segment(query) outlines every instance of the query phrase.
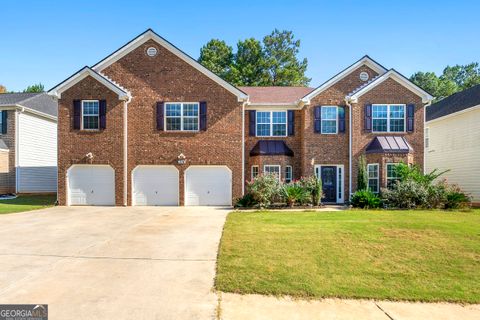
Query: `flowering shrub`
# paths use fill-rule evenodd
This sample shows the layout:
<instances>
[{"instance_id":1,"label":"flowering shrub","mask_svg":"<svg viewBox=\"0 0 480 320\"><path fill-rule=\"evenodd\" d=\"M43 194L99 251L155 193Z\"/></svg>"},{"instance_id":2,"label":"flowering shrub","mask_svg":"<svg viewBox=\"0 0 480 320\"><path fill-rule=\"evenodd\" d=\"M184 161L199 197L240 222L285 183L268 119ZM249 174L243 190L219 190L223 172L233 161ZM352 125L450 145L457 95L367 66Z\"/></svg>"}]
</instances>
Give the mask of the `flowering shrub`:
<instances>
[{"instance_id":1,"label":"flowering shrub","mask_svg":"<svg viewBox=\"0 0 480 320\"><path fill-rule=\"evenodd\" d=\"M252 180L248 182L246 187L247 193L251 194L252 197L255 202L262 207L266 207L270 205L279 198L280 194L280 183L277 176L273 174L265 174L263 175L259 175Z\"/></svg>"}]
</instances>

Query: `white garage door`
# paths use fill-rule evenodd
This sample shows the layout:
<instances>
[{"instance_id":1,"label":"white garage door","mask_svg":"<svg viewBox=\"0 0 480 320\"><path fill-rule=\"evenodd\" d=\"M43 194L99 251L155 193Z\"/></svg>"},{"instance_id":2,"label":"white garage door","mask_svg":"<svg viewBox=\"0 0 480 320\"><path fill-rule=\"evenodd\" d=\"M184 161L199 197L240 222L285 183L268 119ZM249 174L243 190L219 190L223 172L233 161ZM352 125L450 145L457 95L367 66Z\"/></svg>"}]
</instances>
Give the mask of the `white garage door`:
<instances>
[{"instance_id":1,"label":"white garage door","mask_svg":"<svg viewBox=\"0 0 480 320\"><path fill-rule=\"evenodd\" d=\"M226 166L190 166L185 172L185 206L203 205L207 206L222 205L231 205L232 179L231 172Z\"/></svg>"},{"instance_id":2,"label":"white garage door","mask_svg":"<svg viewBox=\"0 0 480 320\"><path fill-rule=\"evenodd\" d=\"M115 176L113 168L107 165L74 165L67 171L68 187L68 201L69 205L115 205Z\"/></svg>"},{"instance_id":3,"label":"white garage door","mask_svg":"<svg viewBox=\"0 0 480 320\"><path fill-rule=\"evenodd\" d=\"M177 169L173 166L137 166L133 171L132 175L133 195L132 205L163 206L174 206L178 205L179 197L179 174Z\"/></svg>"}]
</instances>

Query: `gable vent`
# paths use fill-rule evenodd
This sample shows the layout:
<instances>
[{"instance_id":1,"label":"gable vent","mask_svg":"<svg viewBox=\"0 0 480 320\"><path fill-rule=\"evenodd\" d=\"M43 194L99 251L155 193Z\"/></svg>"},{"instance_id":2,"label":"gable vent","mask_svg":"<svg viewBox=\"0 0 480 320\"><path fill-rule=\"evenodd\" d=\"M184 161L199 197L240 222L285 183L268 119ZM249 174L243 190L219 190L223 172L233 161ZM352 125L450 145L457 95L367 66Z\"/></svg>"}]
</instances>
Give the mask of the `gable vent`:
<instances>
[{"instance_id":1,"label":"gable vent","mask_svg":"<svg viewBox=\"0 0 480 320\"><path fill-rule=\"evenodd\" d=\"M155 47L149 47L146 52L147 52L147 55L151 57L152 57L156 56L158 51L157 50Z\"/></svg>"}]
</instances>

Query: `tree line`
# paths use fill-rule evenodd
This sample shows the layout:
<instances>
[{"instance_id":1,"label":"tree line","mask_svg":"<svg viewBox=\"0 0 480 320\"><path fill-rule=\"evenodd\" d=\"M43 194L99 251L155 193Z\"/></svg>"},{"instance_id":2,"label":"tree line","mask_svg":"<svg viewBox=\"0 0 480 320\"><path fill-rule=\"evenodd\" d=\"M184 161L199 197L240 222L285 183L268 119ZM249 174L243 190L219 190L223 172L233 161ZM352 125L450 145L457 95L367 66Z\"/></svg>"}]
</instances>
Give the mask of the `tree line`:
<instances>
[{"instance_id":1,"label":"tree line","mask_svg":"<svg viewBox=\"0 0 480 320\"><path fill-rule=\"evenodd\" d=\"M275 29L260 40L253 38L238 41L235 50L223 40L215 39L210 40L201 48L198 62L222 78L236 86L308 86L311 80L306 75L309 60L299 58L300 40L296 39L292 31ZM448 66L444 69L441 75L437 75L433 72L418 71L411 76L410 80L434 96L437 101L452 94L469 88L480 83L480 67L478 62L473 62L469 64ZM27 87L23 92L44 92L44 85L39 83ZM0 85L0 93L9 92L5 86Z\"/></svg>"}]
</instances>

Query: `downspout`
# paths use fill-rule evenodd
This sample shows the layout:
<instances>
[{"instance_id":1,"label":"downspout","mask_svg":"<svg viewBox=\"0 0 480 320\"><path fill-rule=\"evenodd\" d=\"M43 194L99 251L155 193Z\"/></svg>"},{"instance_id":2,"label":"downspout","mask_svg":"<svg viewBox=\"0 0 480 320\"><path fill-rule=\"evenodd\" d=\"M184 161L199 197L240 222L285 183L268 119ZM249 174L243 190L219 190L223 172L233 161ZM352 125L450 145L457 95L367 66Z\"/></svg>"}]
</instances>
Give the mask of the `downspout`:
<instances>
[{"instance_id":1,"label":"downspout","mask_svg":"<svg viewBox=\"0 0 480 320\"><path fill-rule=\"evenodd\" d=\"M352 106L349 101L348 97L345 97L345 101L347 106L348 106L349 112L349 200L352 193L352 130Z\"/></svg>"},{"instance_id":2,"label":"downspout","mask_svg":"<svg viewBox=\"0 0 480 320\"><path fill-rule=\"evenodd\" d=\"M423 174L426 174L426 157L427 151L425 145L425 140L426 118L427 107L431 105L432 101L430 99L424 107L423 120Z\"/></svg>"},{"instance_id":3,"label":"downspout","mask_svg":"<svg viewBox=\"0 0 480 320\"><path fill-rule=\"evenodd\" d=\"M242 176L241 174L242 180L242 193L241 191L242 196L244 195L245 187L245 106L248 102L249 101L244 101L242 104Z\"/></svg>"},{"instance_id":4,"label":"downspout","mask_svg":"<svg viewBox=\"0 0 480 320\"><path fill-rule=\"evenodd\" d=\"M129 94L128 99L124 101L123 116L124 123L123 124L123 199L123 205L126 206L128 205L128 105L131 101L131 97Z\"/></svg>"}]
</instances>

